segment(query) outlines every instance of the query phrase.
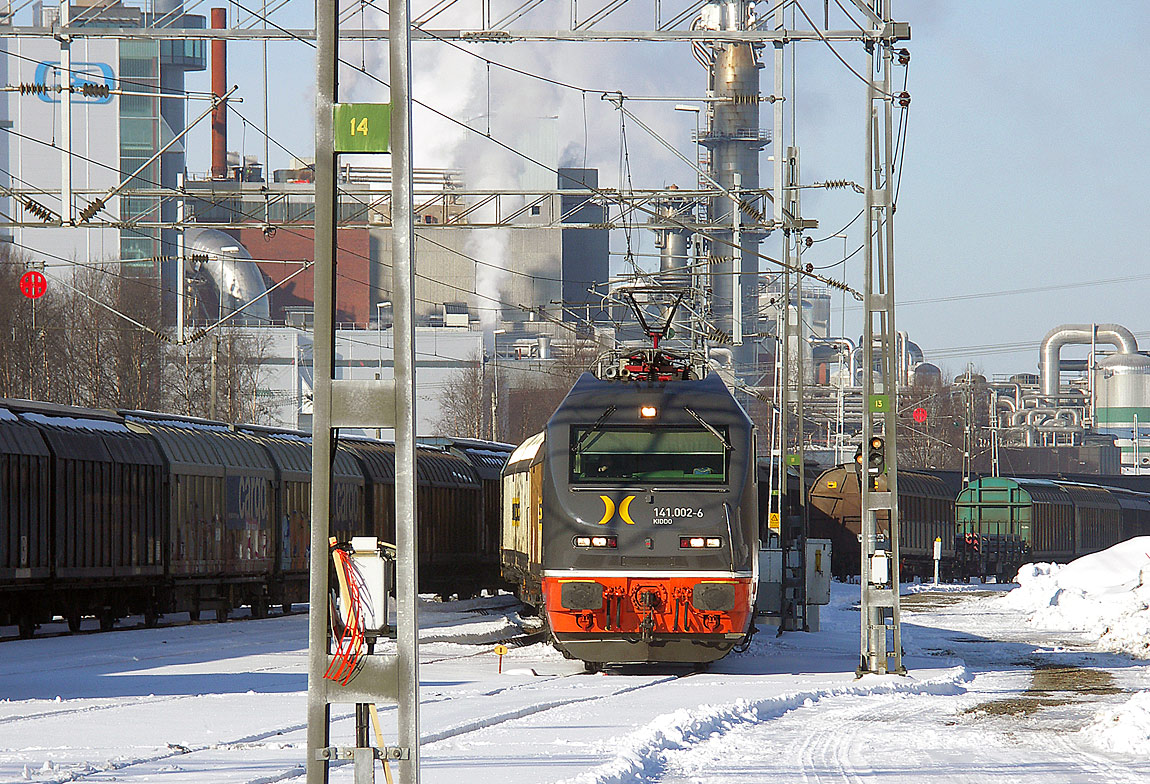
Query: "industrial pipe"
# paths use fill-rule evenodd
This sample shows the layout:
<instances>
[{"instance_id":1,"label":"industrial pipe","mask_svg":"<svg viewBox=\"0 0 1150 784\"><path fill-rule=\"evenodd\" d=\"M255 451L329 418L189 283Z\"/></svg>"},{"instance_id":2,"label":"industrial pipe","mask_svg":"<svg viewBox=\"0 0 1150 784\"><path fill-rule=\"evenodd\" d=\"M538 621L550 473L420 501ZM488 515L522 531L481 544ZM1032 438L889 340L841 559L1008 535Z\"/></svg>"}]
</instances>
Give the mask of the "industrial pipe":
<instances>
[{"instance_id":1,"label":"industrial pipe","mask_svg":"<svg viewBox=\"0 0 1150 784\"><path fill-rule=\"evenodd\" d=\"M1055 328L1048 332L1041 343L1040 356L1041 391L1044 396L1053 396L1059 394L1060 374L1060 352L1062 347L1069 344L1090 345L1101 343L1115 346L1123 354L1138 353L1137 339L1130 330L1118 324L1067 324Z\"/></svg>"}]
</instances>

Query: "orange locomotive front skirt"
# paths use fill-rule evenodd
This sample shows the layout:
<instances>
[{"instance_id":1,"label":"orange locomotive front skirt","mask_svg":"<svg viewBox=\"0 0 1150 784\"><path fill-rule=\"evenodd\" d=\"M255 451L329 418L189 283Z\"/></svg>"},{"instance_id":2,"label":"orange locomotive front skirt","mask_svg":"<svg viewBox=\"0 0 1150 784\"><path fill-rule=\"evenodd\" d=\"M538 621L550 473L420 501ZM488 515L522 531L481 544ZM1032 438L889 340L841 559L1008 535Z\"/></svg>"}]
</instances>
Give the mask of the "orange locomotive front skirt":
<instances>
[{"instance_id":1,"label":"orange locomotive front skirt","mask_svg":"<svg viewBox=\"0 0 1150 784\"><path fill-rule=\"evenodd\" d=\"M581 573L577 576L544 575L543 591L548 621L558 641L569 635L584 638L590 633L603 637L614 635L639 636L649 639L680 635L697 638L701 635L735 639L747 631L753 610L752 578L748 576L697 575L655 576Z\"/></svg>"}]
</instances>

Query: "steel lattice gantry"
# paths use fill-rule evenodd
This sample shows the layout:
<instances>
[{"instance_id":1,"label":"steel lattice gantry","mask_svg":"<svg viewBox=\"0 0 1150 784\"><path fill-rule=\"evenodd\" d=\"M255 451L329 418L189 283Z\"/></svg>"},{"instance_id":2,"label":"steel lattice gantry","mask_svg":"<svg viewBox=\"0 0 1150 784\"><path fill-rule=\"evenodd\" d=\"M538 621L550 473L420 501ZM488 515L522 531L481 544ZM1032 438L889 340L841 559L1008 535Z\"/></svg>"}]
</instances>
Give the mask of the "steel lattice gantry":
<instances>
[{"instance_id":1,"label":"steel lattice gantry","mask_svg":"<svg viewBox=\"0 0 1150 784\"><path fill-rule=\"evenodd\" d=\"M859 673L903 673L899 599L899 536L896 433L897 389L894 310L893 177L893 114L891 86L893 46L867 42L866 175L865 187L867 234L865 241L863 355L863 463L861 469L861 637ZM871 19L875 30L889 25L889 3L873 0ZM888 511L889 527L887 541L880 540L877 521L879 511ZM878 492L874 483L885 468L887 491ZM871 466L869 451L881 452Z\"/></svg>"}]
</instances>

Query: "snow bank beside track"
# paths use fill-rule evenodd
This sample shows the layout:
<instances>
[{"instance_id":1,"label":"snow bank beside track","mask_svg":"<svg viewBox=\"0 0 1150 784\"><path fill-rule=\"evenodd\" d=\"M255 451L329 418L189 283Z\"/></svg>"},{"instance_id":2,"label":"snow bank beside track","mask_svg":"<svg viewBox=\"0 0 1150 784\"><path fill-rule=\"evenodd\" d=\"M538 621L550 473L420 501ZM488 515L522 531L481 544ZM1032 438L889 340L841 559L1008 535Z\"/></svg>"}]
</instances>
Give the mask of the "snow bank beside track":
<instances>
[{"instance_id":1,"label":"snow bank beside track","mask_svg":"<svg viewBox=\"0 0 1150 784\"><path fill-rule=\"evenodd\" d=\"M1016 579L1020 586L1000 600L1010 609L1023 613L1031 625L1043 630L1085 632L1096 638L1100 648L1141 658L1150 658L1150 537L1139 537L1118 544L1104 551L1082 557L1064 566L1053 564L1027 564L1021 568Z\"/></svg>"},{"instance_id":2,"label":"snow bank beside track","mask_svg":"<svg viewBox=\"0 0 1150 784\"><path fill-rule=\"evenodd\" d=\"M620 741L615 758L570 779L563 784L622 784L626 782L649 782L657 780L665 768L665 752L681 750L726 733L737 727L761 723L782 716L795 709L811 706L824 699L847 695L926 694L947 696L961 694L970 678L964 667L953 667L937 676L921 680L896 676L867 676L851 684L777 695L759 700L741 700L731 703L683 709L662 715Z\"/></svg>"},{"instance_id":3,"label":"snow bank beside track","mask_svg":"<svg viewBox=\"0 0 1150 784\"><path fill-rule=\"evenodd\" d=\"M1142 692L1135 695L1124 704L1099 711L1092 723L1080 732L1086 742L1102 750L1144 757L1150 753L1150 692Z\"/></svg>"}]
</instances>

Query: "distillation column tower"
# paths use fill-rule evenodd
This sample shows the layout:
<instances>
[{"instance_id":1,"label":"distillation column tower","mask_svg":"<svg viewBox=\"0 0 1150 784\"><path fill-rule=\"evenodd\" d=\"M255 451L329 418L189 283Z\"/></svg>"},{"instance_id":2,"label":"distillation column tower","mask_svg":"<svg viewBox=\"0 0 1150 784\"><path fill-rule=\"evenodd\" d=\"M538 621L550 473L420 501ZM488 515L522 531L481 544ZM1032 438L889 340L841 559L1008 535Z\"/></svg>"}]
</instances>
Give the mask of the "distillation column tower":
<instances>
[{"instance_id":1,"label":"distillation column tower","mask_svg":"<svg viewBox=\"0 0 1150 784\"><path fill-rule=\"evenodd\" d=\"M710 224L730 225L730 230L718 231L709 251L711 280L711 307L716 329L730 336L736 345L735 356L739 375L745 378L754 375L755 350L752 335L755 331L758 296L758 251L763 233L739 229L741 224L761 222L761 212L754 199L743 198L741 192L759 189L759 155L769 139L759 128L759 63L755 44L715 42L709 53L708 97L715 99L709 102L707 129L698 141L709 151L710 176L728 193L737 196L745 206L739 211L730 195L722 194L712 199L708 207ZM703 7L699 24L704 30L748 30L753 28L752 4L746 0L728 0Z\"/></svg>"}]
</instances>

